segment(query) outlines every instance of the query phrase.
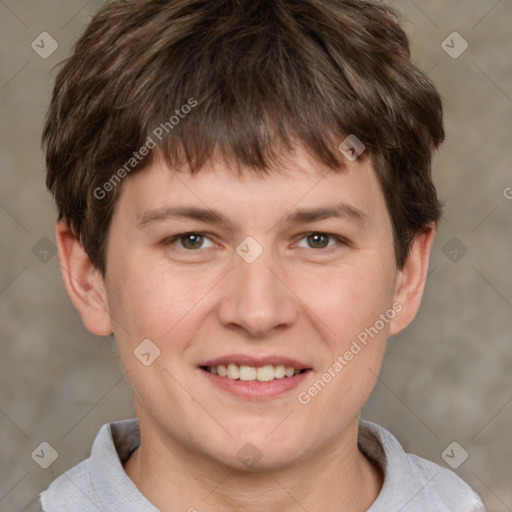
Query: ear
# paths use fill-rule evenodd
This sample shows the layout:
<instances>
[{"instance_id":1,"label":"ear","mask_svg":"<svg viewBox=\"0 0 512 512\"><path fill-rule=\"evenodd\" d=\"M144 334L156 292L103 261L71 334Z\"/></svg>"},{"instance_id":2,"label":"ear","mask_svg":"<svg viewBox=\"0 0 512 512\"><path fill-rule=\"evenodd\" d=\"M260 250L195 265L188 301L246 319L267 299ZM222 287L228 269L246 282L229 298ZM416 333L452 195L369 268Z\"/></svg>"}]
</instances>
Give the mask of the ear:
<instances>
[{"instance_id":1,"label":"ear","mask_svg":"<svg viewBox=\"0 0 512 512\"><path fill-rule=\"evenodd\" d=\"M432 224L428 232L419 232L414 239L409 255L402 270L398 271L395 290L394 301L400 304L402 309L399 312L390 322L390 335L397 334L408 326L415 317L418 311L424 291L428 270L430 253L436 232L435 226Z\"/></svg>"},{"instance_id":2,"label":"ear","mask_svg":"<svg viewBox=\"0 0 512 512\"><path fill-rule=\"evenodd\" d=\"M107 304L105 287L103 278L83 249L81 244L66 221L62 220L57 223L56 232L56 240L62 275L66 289L73 303L79 312L86 328L94 334L102 336L110 335L113 331Z\"/></svg>"}]
</instances>

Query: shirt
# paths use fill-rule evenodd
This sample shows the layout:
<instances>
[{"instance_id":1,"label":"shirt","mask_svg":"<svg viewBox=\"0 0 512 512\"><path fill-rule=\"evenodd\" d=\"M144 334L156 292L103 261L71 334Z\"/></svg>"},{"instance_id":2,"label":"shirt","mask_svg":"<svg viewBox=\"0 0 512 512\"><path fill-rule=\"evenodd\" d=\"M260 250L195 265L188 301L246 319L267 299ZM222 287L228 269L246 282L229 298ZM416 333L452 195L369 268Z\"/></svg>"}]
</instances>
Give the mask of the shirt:
<instances>
[{"instance_id":1,"label":"shirt","mask_svg":"<svg viewBox=\"0 0 512 512\"><path fill-rule=\"evenodd\" d=\"M56 479L26 508L24 512L158 512L157 508L147 500L124 471L123 465L140 443L139 425L135 418L104 424L99 431L93 444L90 457L76 465ZM381 426L361 419L359 423L358 446L361 452L382 469L384 476L383 487L368 512L486 512L480 497L461 479L453 472L421 457L406 453L393 435Z\"/></svg>"}]
</instances>

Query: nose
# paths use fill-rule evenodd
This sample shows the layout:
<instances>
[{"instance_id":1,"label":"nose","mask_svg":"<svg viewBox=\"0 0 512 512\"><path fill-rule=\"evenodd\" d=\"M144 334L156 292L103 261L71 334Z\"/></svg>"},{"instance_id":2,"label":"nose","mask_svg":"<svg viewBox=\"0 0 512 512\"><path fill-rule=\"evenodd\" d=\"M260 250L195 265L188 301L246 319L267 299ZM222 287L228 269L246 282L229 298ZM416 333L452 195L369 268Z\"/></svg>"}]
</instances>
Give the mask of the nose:
<instances>
[{"instance_id":1,"label":"nose","mask_svg":"<svg viewBox=\"0 0 512 512\"><path fill-rule=\"evenodd\" d=\"M220 304L218 308L218 317L224 327L239 330L253 338L261 338L269 336L274 332L291 326L297 319L299 307L298 300L292 290L282 266L275 261L270 251L264 251L256 260L249 263L235 253L234 269L226 276Z\"/></svg>"}]
</instances>

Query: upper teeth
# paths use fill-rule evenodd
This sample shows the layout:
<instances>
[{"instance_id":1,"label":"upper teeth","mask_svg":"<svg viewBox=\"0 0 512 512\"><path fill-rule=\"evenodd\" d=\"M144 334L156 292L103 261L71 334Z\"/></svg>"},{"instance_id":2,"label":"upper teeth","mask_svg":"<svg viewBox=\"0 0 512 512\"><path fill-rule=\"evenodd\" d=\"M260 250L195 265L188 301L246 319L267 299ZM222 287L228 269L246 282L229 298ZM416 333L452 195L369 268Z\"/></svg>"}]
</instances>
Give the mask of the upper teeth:
<instances>
[{"instance_id":1,"label":"upper teeth","mask_svg":"<svg viewBox=\"0 0 512 512\"><path fill-rule=\"evenodd\" d=\"M208 366L207 370L214 374L232 379L239 379L243 381L251 381L256 380L265 382L286 377L290 377L301 372L299 370L289 366L279 365L267 365L260 367L255 367L231 363L227 365Z\"/></svg>"}]
</instances>

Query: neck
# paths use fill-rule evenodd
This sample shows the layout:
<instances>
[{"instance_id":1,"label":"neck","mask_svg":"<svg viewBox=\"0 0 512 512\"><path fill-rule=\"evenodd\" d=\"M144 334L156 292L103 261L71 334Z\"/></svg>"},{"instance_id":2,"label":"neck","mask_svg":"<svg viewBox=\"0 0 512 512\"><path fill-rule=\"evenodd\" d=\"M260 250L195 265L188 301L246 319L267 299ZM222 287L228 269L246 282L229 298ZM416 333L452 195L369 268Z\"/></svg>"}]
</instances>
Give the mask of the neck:
<instances>
[{"instance_id":1,"label":"neck","mask_svg":"<svg viewBox=\"0 0 512 512\"><path fill-rule=\"evenodd\" d=\"M249 512L265 510L271 512L285 512L298 509L332 511L343 510L349 512L366 511L376 499L382 487L383 477L381 470L375 467L357 448L357 421L344 434L343 439L336 440L312 456L291 467L269 472L250 472L237 470L191 452L183 446L159 442L158 436L146 439L141 424L141 444L124 465L126 473L146 498L163 512L170 512L176 510L210 512L243 510Z\"/></svg>"}]
</instances>

